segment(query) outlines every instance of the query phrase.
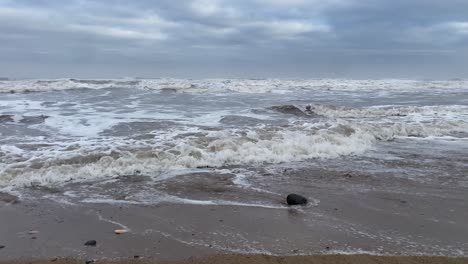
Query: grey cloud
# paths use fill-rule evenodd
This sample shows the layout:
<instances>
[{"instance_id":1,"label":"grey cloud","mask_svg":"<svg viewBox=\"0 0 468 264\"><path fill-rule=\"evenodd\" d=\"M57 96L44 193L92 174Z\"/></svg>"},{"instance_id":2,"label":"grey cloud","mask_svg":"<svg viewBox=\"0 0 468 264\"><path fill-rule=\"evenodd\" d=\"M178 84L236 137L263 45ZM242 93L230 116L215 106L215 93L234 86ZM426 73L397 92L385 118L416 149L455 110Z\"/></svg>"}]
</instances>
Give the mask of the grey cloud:
<instances>
[{"instance_id":1,"label":"grey cloud","mask_svg":"<svg viewBox=\"0 0 468 264\"><path fill-rule=\"evenodd\" d=\"M326 76L345 77L375 76L380 77L429 76L437 75L451 77L465 74L462 68L466 67L468 32L468 2L459 0L443 1L429 0L425 1L343 0L320 1L316 0L185 0L177 1L165 0L155 1L145 0L135 1L113 0L15 0L0 0L0 40L4 43L0 47L0 75L35 77L88 75L91 68L94 75L166 75L184 77L318 77ZM28 69L20 73L17 68ZM440 72L441 67L448 68Z\"/></svg>"}]
</instances>

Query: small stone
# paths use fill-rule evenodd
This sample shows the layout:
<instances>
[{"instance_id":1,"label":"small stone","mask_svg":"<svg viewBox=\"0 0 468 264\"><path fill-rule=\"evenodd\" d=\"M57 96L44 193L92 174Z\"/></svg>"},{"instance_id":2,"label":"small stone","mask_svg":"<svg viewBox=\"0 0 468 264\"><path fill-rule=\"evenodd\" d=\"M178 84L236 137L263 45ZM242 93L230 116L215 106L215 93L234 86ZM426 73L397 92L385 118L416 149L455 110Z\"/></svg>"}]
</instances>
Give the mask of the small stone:
<instances>
[{"instance_id":1,"label":"small stone","mask_svg":"<svg viewBox=\"0 0 468 264\"><path fill-rule=\"evenodd\" d=\"M133 258L135 259L139 259L141 257L138 255L134 255Z\"/></svg>"},{"instance_id":2,"label":"small stone","mask_svg":"<svg viewBox=\"0 0 468 264\"><path fill-rule=\"evenodd\" d=\"M94 260L86 260L85 264L91 264L95 262Z\"/></svg>"},{"instance_id":3,"label":"small stone","mask_svg":"<svg viewBox=\"0 0 468 264\"><path fill-rule=\"evenodd\" d=\"M400 203L405 204L408 202L404 200L401 200Z\"/></svg>"},{"instance_id":4,"label":"small stone","mask_svg":"<svg viewBox=\"0 0 468 264\"><path fill-rule=\"evenodd\" d=\"M0 245L0 249L4 249L6 247L4 245Z\"/></svg>"},{"instance_id":5,"label":"small stone","mask_svg":"<svg viewBox=\"0 0 468 264\"><path fill-rule=\"evenodd\" d=\"M289 194L286 199L288 205L304 205L308 202L306 198L300 195L296 194Z\"/></svg>"},{"instance_id":6,"label":"small stone","mask_svg":"<svg viewBox=\"0 0 468 264\"><path fill-rule=\"evenodd\" d=\"M38 238L34 236L30 238L34 240Z\"/></svg>"},{"instance_id":7,"label":"small stone","mask_svg":"<svg viewBox=\"0 0 468 264\"><path fill-rule=\"evenodd\" d=\"M83 245L87 246L90 246L95 247L97 245L97 241L95 240L90 240L84 243L86 244Z\"/></svg>"},{"instance_id":8,"label":"small stone","mask_svg":"<svg viewBox=\"0 0 468 264\"><path fill-rule=\"evenodd\" d=\"M128 230L122 229L118 229L113 232L118 235L124 234L128 232Z\"/></svg>"},{"instance_id":9,"label":"small stone","mask_svg":"<svg viewBox=\"0 0 468 264\"><path fill-rule=\"evenodd\" d=\"M294 253L298 253L298 251L299 250L295 249L291 251Z\"/></svg>"},{"instance_id":10,"label":"small stone","mask_svg":"<svg viewBox=\"0 0 468 264\"><path fill-rule=\"evenodd\" d=\"M326 246L326 250L329 250L332 249L328 246Z\"/></svg>"},{"instance_id":11,"label":"small stone","mask_svg":"<svg viewBox=\"0 0 468 264\"><path fill-rule=\"evenodd\" d=\"M55 262L58 261L58 258L54 257L56 258L52 258L51 261L51 262Z\"/></svg>"}]
</instances>

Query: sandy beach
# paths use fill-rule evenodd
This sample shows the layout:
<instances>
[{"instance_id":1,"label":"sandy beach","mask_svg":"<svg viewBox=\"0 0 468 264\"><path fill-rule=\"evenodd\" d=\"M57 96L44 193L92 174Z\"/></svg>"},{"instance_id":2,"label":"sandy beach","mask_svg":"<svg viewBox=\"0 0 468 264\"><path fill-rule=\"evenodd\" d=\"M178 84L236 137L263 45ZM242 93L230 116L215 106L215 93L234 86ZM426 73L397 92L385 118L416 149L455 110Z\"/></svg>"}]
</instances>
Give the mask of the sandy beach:
<instances>
[{"instance_id":1,"label":"sandy beach","mask_svg":"<svg viewBox=\"0 0 468 264\"><path fill-rule=\"evenodd\" d=\"M155 0L126 1L122 0L0 0L0 221L0 264L153 264L468 264L468 0L436 1L335 0L327 1L297 0Z\"/></svg>"},{"instance_id":2,"label":"sandy beach","mask_svg":"<svg viewBox=\"0 0 468 264\"><path fill-rule=\"evenodd\" d=\"M219 263L228 264L246 264L250 263L259 264L355 264L443 264L459 264L468 263L468 258L428 257L389 257L362 255L338 255L316 256L301 256L279 257L260 255L220 255L203 258L192 258L180 261L160 261L152 259L140 259L113 261L109 260L100 260L92 263L100 264L129 264L133 263L150 264L215 264ZM86 262L86 260L78 259L53 259L49 260L22 260L10 262L0 262L2 264L6 263L17 264L47 264L51 263L62 264L81 264Z\"/></svg>"},{"instance_id":3,"label":"sandy beach","mask_svg":"<svg viewBox=\"0 0 468 264\"><path fill-rule=\"evenodd\" d=\"M280 81L277 85L288 85L284 94L263 91L275 83L269 80L206 81L178 80L174 84L196 90L189 92L137 89L135 85L150 85L155 89L164 89L165 80L137 80L125 84L131 87L116 89L104 86L120 84L117 80L84 80L70 79L46 82L18 80L17 85L34 85L47 89L60 85L68 89L38 93L13 93L1 98L0 147L0 261L74 259L78 261L139 259L161 261L196 261L210 263L276 263L290 263L327 260L354 263L398 263L459 261L451 258L468 257L468 191L468 149L465 99L468 93L457 88L460 82L450 81L440 83L424 82L418 86L408 81L369 81L368 86L374 96L357 81L347 81L345 89L329 91L323 85L326 80ZM293 192L309 199L306 206L288 206L286 197ZM450 90L446 98L424 88L439 84L439 91ZM228 90L207 94L200 88L208 85ZM236 87L251 88L260 93L231 92ZM377 256L424 256L428 258L381 258ZM412 85L411 93L400 93L401 85ZM92 85L97 89L74 89L75 85ZM390 93L383 92L383 87L393 88Z\"/></svg>"},{"instance_id":4,"label":"sandy beach","mask_svg":"<svg viewBox=\"0 0 468 264\"><path fill-rule=\"evenodd\" d=\"M4 246L0 251L0 260L7 262L24 258L49 260L54 258L69 257L80 259L132 259L136 256L161 261L180 261L184 263L214 263L222 258L224 263L462 263L467 260L444 258L382 258L374 256L326 256L335 254L408 255L460 257L466 255L468 233L466 204L467 194L463 188L417 183L404 180L384 182L380 179L355 174L351 176L331 171L315 171L303 169L287 171L289 179L300 179L306 174L310 176L308 183L294 187L308 197L316 199L316 203L303 207L288 207L281 192L262 197L271 201L272 207L223 205L206 205L163 203L155 205L146 205L121 202L114 204L60 202L61 192L48 189L31 190L28 195L43 198L15 200L10 196L5 196L0 209L0 245ZM199 182L182 180L169 187L184 190L183 183L192 186L192 192L187 191L186 197L192 199L210 195L231 196L234 187L225 183L222 188L214 182L207 183L209 176L196 178ZM93 247L83 245L89 240L96 240L97 245ZM125 229L127 233L119 235L114 234L115 229ZM226 255L248 254L248 256L213 257ZM202 258L199 260L186 262L189 257ZM280 257L254 256L250 255L268 255ZM212 177L219 180L219 174ZM361 189L364 183L368 189Z\"/></svg>"}]
</instances>

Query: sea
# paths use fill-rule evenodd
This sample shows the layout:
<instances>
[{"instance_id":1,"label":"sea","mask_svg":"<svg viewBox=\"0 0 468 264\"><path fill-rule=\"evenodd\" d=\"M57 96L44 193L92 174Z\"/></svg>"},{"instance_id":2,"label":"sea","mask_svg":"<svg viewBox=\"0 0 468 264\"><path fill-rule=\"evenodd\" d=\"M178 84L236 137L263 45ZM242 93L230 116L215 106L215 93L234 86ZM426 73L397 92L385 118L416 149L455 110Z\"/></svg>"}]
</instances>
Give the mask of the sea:
<instances>
[{"instance_id":1,"label":"sea","mask_svg":"<svg viewBox=\"0 0 468 264\"><path fill-rule=\"evenodd\" d=\"M208 205L231 205L273 208L286 206L270 198L296 191L308 180L308 174L331 172L342 175L365 175L382 179L383 186L396 179L447 186L468 187L468 80L334 79L285 80L281 79L172 79L168 78L73 79L0 80L0 191L12 193L26 199L41 195L65 203L118 203L141 204L180 203ZM292 177L290 171L302 169L301 177ZM310 196L313 205L321 201Z\"/></svg>"}]
</instances>

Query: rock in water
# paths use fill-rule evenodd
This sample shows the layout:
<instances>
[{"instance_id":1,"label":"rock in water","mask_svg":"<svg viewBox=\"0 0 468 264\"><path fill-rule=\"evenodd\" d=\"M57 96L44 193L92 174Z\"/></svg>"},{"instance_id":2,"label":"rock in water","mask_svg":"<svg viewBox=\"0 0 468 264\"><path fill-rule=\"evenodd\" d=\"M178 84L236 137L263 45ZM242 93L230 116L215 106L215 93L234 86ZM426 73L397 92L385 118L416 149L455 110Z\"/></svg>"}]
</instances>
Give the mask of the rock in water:
<instances>
[{"instance_id":1,"label":"rock in water","mask_svg":"<svg viewBox=\"0 0 468 264\"><path fill-rule=\"evenodd\" d=\"M87 241L84 245L87 246L93 246L93 247L97 245L97 244L96 240L91 240Z\"/></svg>"},{"instance_id":2,"label":"rock in water","mask_svg":"<svg viewBox=\"0 0 468 264\"><path fill-rule=\"evenodd\" d=\"M304 197L296 194L289 194L287 197L287 204L290 205L304 205L308 203L307 198Z\"/></svg>"},{"instance_id":3,"label":"rock in water","mask_svg":"<svg viewBox=\"0 0 468 264\"><path fill-rule=\"evenodd\" d=\"M308 116L308 114L307 114L301 110L301 109L294 105L282 105L280 106L274 106L269 108L273 110L284 114L289 114L299 116Z\"/></svg>"}]
</instances>

